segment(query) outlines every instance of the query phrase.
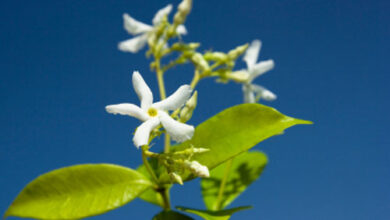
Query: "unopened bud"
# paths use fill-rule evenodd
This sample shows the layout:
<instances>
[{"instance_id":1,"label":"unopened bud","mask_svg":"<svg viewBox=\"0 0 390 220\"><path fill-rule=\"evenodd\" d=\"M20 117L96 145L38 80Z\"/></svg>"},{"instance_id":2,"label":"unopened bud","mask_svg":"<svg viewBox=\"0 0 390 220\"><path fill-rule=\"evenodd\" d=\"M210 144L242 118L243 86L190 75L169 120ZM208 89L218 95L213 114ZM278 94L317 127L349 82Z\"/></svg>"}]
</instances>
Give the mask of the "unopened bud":
<instances>
[{"instance_id":1,"label":"unopened bud","mask_svg":"<svg viewBox=\"0 0 390 220\"><path fill-rule=\"evenodd\" d=\"M248 47L248 44L244 44L246 45L239 46L232 50L228 52L228 57L233 60L237 59L237 58L245 52Z\"/></svg>"},{"instance_id":2,"label":"unopened bud","mask_svg":"<svg viewBox=\"0 0 390 220\"><path fill-rule=\"evenodd\" d=\"M175 25L179 25L184 23L187 16L190 12L192 7L192 0L183 0L180 4L179 3L178 10L174 17L174 23Z\"/></svg>"},{"instance_id":3,"label":"unopened bud","mask_svg":"<svg viewBox=\"0 0 390 220\"><path fill-rule=\"evenodd\" d=\"M156 44L158 40L157 41L157 37L155 33L148 35L147 41L148 39L148 44L151 48L155 48L154 47Z\"/></svg>"},{"instance_id":4,"label":"unopened bud","mask_svg":"<svg viewBox=\"0 0 390 220\"><path fill-rule=\"evenodd\" d=\"M194 153L204 153L210 151L210 149L204 148L193 148Z\"/></svg>"},{"instance_id":5,"label":"unopened bud","mask_svg":"<svg viewBox=\"0 0 390 220\"><path fill-rule=\"evenodd\" d=\"M184 0L179 4L178 8L178 11L183 12L181 13L189 14L192 8L192 0Z\"/></svg>"},{"instance_id":6,"label":"unopened bud","mask_svg":"<svg viewBox=\"0 0 390 220\"><path fill-rule=\"evenodd\" d=\"M195 110L197 103L197 91L195 91L191 98L188 100L183 108L180 112L180 120L181 122L185 122L191 119L194 110Z\"/></svg>"},{"instance_id":7,"label":"unopened bud","mask_svg":"<svg viewBox=\"0 0 390 220\"><path fill-rule=\"evenodd\" d=\"M228 57L227 54L220 52L207 52L206 54L205 52L204 58L207 60L218 61L222 61L222 62L226 61Z\"/></svg>"},{"instance_id":8,"label":"unopened bud","mask_svg":"<svg viewBox=\"0 0 390 220\"><path fill-rule=\"evenodd\" d=\"M188 160L184 162L184 163L187 169L188 169L194 174L197 176L201 177L206 178L210 176L208 168L205 166L200 164L199 162L195 161L188 161Z\"/></svg>"},{"instance_id":9,"label":"unopened bud","mask_svg":"<svg viewBox=\"0 0 390 220\"><path fill-rule=\"evenodd\" d=\"M194 53L191 58L192 61L204 71L209 70L210 68L207 61L206 61L202 55L203 54L198 53Z\"/></svg>"},{"instance_id":10,"label":"unopened bud","mask_svg":"<svg viewBox=\"0 0 390 220\"><path fill-rule=\"evenodd\" d=\"M181 43L176 43L172 44L171 49L177 51L196 50L194 49L197 49L200 45L201 44L192 42L187 44Z\"/></svg>"},{"instance_id":11,"label":"unopened bud","mask_svg":"<svg viewBox=\"0 0 390 220\"><path fill-rule=\"evenodd\" d=\"M176 183L180 183L178 184L183 185L183 182L181 176L177 174L174 172L170 173L169 174L170 178L172 182Z\"/></svg>"},{"instance_id":12,"label":"unopened bud","mask_svg":"<svg viewBox=\"0 0 390 220\"><path fill-rule=\"evenodd\" d=\"M192 42L192 43L187 44L189 48L193 50L197 49L200 45L200 43L196 43Z\"/></svg>"},{"instance_id":13,"label":"unopened bud","mask_svg":"<svg viewBox=\"0 0 390 220\"><path fill-rule=\"evenodd\" d=\"M237 71L233 72L227 75L228 78L240 83L244 83L248 81L249 77L249 73L245 71Z\"/></svg>"}]
</instances>

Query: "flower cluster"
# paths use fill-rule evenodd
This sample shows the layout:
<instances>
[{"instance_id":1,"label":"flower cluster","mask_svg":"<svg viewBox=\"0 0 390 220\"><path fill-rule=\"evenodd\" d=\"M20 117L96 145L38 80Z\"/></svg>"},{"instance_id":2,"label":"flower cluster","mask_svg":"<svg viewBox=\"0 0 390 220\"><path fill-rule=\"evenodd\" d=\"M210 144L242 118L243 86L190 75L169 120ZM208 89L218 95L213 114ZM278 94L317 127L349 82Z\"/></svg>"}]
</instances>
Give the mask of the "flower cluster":
<instances>
[{"instance_id":1,"label":"flower cluster","mask_svg":"<svg viewBox=\"0 0 390 220\"><path fill-rule=\"evenodd\" d=\"M149 156L156 157L166 168L172 182L183 183L181 176L177 173L183 173L183 170L187 170L200 177L209 177L209 171L207 167L196 161L190 161L193 154L206 152L201 148L192 148L181 152L169 153L169 150L162 154L158 154L148 151L151 140L165 131L174 140L179 143L191 139L194 133L194 127L185 123L190 119L197 104L197 92L192 93L192 88L201 78L217 76L221 82L226 82L230 79L242 84L242 88L244 95L244 103L254 103L262 99L269 101L276 99L276 95L262 86L252 83L256 78L274 68L273 59L257 62L262 43L258 40L254 40L251 44L240 45L226 53L213 51L208 51L204 53L198 52L199 43L184 43L180 41L170 46L168 42L171 38L186 34L187 30L183 24L192 7L192 0L183 0L180 4L171 24L167 19L172 10L171 3L157 12L152 21L152 26L133 19L128 13L123 15L125 31L136 37L119 43L118 47L121 51L135 53L139 51L148 44L150 49L147 54L152 54L156 60L151 65L158 75L158 80L162 79L162 75L169 67L179 64L190 62L195 66L195 75L191 85L182 85L169 97L158 102L153 102L153 94L138 71L134 71L132 78L133 87L140 100L140 106L129 103L124 103L105 106L108 113L132 116L142 121L142 124L137 127L133 139L134 145L138 148L147 146L142 148ZM177 59L161 69L160 59L172 52L180 53ZM233 72L236 60L243 54L243 58L248 68ZM159 84L161 90L161 82Z\"/></svg>"},{"instance_id":2,"label":"flower cluster","mask_svg":"<svg viewBox=\"0 0 390 220\"><path fill-rule=\"evenodd\" d=\"M158 25L160 25L164 18L169 15L172 10L172 5L170 4L165 7L159 10L155 15L152 21L153 26L140 22L133 18L128 14L125 13L123 16L124 24L124 29L130 34L136 36L128 40L123 41L119 43L118 47L121 51L135 53L142 49L146 44L148 40L152 35ZM184 35L188 33L184 25L177 25L176 32L180 35Z\"/></svg>"}]
</instances>

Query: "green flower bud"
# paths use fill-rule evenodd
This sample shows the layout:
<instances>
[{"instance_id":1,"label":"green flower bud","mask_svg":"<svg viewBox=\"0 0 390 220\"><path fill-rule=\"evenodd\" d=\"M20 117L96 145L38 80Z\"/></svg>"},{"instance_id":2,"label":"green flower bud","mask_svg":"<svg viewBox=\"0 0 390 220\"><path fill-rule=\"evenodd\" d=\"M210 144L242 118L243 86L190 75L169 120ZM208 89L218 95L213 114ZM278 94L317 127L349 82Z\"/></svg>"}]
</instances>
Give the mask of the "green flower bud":
<instances>
[{"instance_id":1,"label":"green flower bud","mask_svg":"<svg viewBox=\"0 0 390 220\"><path fill-rule=\"evenodd\" d=\"M172 50L177 51L178 51L194 50L197 49L200 45L201 44L192 42L187 44L183 43L174 43L171 47Z\"/></svg>"},{"instance_id":2,"label":"green flower bud","mask_svg":"<svg viewBox=\"0 0 390 220\"><path fill-rule=\"evenodd\" d=\"M226 61L228 57L227 54L220 52L208 52L206 53L205 53L204 57L206 60L210 60L218 62L218 61L220 62L224 62Z\"/></svg>"},{"instance_id":3,"label":"green flower bud","mask_svg":"<svg viewBox=\"0 0 390 220\"><path fill-rule=\"evenodd\" d=\"M181 177L179 176L181 175L179 175L174 172L170 173L169 174L170 178L172 182L176 183L180 183L178 184L183 185L183 182Z\"/></svg>"},{"instance_id":4,"label":"green flower bud","mask_svg":"<svg viewBox=\"0 0 390 220\"><path fill-rule=\"evenodd\" d=\"M190 13L192 6L192 0L184 0L179 4L177 13L174 16L174 25L178 26L179 25L184 23L188 14Z\"/></svg>"},{"instance_id":5,"label":"green flower bud","mask_svg":"<svg viewBox=\"0 0 390 220\"><path fill-rule=\"evenodd\" d=\"M181 122L185 122L189 120L192 116L193 112L196 107L197 103L197 91L195 91L191 98L188 100L183 108L180 112L180 120Z\"/></svg>"},{"instance_id":6,"label":"green flower bud","mask_svg":"<svg viewBox=\"0 0 390 220\"><path fill-rule=\"evenodd\" d=\"M206 61L202 55L203 54L198 53L194 53L191 58L191 59L193 62L194 63L204 71L206 71L210 69L208 62Z\"/></svg>"},{"instance_id":7,"label":"green flower bud","mask_svg":"<svg viewBox=\"0 0 390 220\"><path fill-rule=\"evenodd\" d=\"M187 44L189 48L193 50L197 49L200 45L200 43L190 42L192 43Z\"/></svg>"},{"instance_id":8,"label":"green flower bud","mask_svg":"<svg viewBox=\"0 0 390 220\"><path fill-rule=\"evenodd\" d=\"M210 149L204 148L193 148L193 153L204 153L210 151Z\"/></svg>"},{"instance_id":9,"label":"green flower bud","mask_svg":"<svg viewBox=\"0 0 390 220\"><path fill-rule=\"evenodd\" d=\"M227 74L227 78L231 79L239 83L243 83L248 82L249 78L249 73L245 71L237 71Z\"/></svg>"},{"instance_id":10,"label":"green flower bud","mask_svg":"<svg viewBox=\"0 0 390 220\"><path fill-rule=\"evenodd\" d=\"M237 58L245 52L248 47L248 44L244 44L246 45L239 46L232 50L228 52L228 57L233 60L237 59Z\"/></svg>"}]
</instances>

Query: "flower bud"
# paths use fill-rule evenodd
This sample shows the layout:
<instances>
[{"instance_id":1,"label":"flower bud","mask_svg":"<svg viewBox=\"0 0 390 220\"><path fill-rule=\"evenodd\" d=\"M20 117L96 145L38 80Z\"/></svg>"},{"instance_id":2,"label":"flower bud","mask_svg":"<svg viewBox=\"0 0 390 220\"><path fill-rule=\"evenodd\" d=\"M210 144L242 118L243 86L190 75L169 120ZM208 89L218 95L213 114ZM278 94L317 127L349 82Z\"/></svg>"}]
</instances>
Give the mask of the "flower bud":
<instances>
[{"instance_id":1,"label":"flower bud","mask_svg":"<svg viewBox=\"0 0 390 220\"><path fill-rule=\"evenodd\" d=\"M193 152L196 153L204 153L210 151L210 149L204 148L193 148Z\"/></svg>"},{"instance_id":2,"label":"flower bud","mask_svg":"<svg viewBox=\"0 0 390 220\"><path fill-rule=\"evenodd\" d=\"M176 183L180 183L178 184L183 185L183 182L181 177L179 176L181 175L179 175L174 172L170 173L169 174L170 178L172 182Z\"/></svg>"},{"instance_id":3,"label":"flower bud","mask_svg":"<svg viewBox=\"0 0 390 220\"><path fill-rule=\"evenodd\" d=\"M191 58L192 61L204 71L206 71L210 69L210 68L207 61L206 61L202 55L203 54L198 53L194 53Z\"/></svg>"},{"instance_id":4,"label":"flower bud","mask_svg":"<svg viewBox=\"0 0 390 220\"><path fill-rule=\"evenodd\" d=\"M176 43L172 44L171 49L177 51L193 50L197 49L200 45L199 43L192 42L187 44L181 43Z\"/></svg>"},{"instance_id":5,"label":"flower bud","mask_svg":"<svg viewBox=\"0 0 390 220\"><path fill-rule=\"evenodd\" d=\"M193 50L197 49L200 45L200 43L190 42L192 43L187 44L189 48Z\"/></svg>"},{"instance_id":6,"label":"flower bud","mask_svg":"<svg viewBox=\"0 0 390 220\"><path fill-rule=\"evenodd\" d=\"M199 162L195 161L188 161L188 160L184 162L185 167L191 171L191 172L197 176L201 177L206 178L210 176L208 168L205 166L200 164Z\"/></svg>"},{"instance_id":7,"label":"flower bud","mask_svg":"<svg viewBox=\"0 0 390 220\"><path fill-rule=\"evenodd\" d=\"M244 44L246 45L239 46L232 50L228 52L228 57L233 60L237 59L237 58L245 52L248 47L248 44Z\"/></svg>"},{"instance_id":8,"label":"flower bud","mask_svg":"<svg viewBox=\"0 0 390 220\"><path fill-rule=\"evenodd\" d=\"M180 112L180 120L181 122L185 122L191 119L193 112L196 107L197 103L197 91L195 91L192 96L186 103L182 110Z\"/></svg>"},{"instance_id":9,"label":"flower bud","mask_svg":"<svg viewBox=\"0 0 390 220\"><path fill-rule=\"evenodd\" d=\"M244 71L236 71L234 72L233 72L227 75L228 78L233 80L239 83L244 83L248 81L249 77L249 73Z\"/></svg>"},{"instance_id":10,"label":"flower bud","mask_svg":"<svg viewBox=\"0 0 390 220\"><path fill-rule=\"evenodd\" d=\"M192 6L192 0L184 0L179 4L177 13L174 16L174 23L175 25L179 25L184 23L188 14L190 13Z\"/></svg>"},{"instance_id":11,"label":"flower bud","mask_svg":"<svg viewBox=\"0 0 390 220\"><path fill-rule=\"evenodd\" d=\"M207 52L206 54L205 52L204 58L207 60L218 61L222 62L226 61L228 57L227 58L227 54L220 52Z\"/></svg>"}]
</instances>

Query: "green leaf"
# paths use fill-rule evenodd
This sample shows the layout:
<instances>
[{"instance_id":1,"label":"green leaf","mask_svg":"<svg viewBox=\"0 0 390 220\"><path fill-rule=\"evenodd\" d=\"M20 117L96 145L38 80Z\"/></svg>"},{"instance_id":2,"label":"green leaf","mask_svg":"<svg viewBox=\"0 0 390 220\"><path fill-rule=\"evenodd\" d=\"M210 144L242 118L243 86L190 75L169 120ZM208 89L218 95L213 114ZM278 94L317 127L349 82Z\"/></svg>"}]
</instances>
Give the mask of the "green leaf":
<instances>
[{"instance_id":1,"label":"green leaf","mask_svg":"<svg viewBox=\"0 0 390 220\"><path fill-rule=\"evenodd\" d=\"M163 208L164 206L163 198L162 198L161 194L157 193L153 188L150 188L140 195L139 198L145 201L155 205L159 206Z\"/></svg>"},{"instance_id":2,"label":"green leaf","mask_svg":"<svg viewBox=\"0 0 390 220\"><path fill-rule=\"evenodd\" d=\"M282 134L285 129L298 124L312 124L312 122L293 118L282 114L273 108L258 104L243 104L226 109L196 127L194 135L192 139L172 148L173 151L177 151L192 147L207 148L211 151L205 153L194 155L193 159L208 167L210 170L216 167L220 164L241 153L250 149L260 142L272 136ZM188 172L182 175L183 180L188 180L194 177ZM166 174L162 180L169 182L169 178Z\"/></svg>"},{"instance_id":3,"label":"green leaf","mask_svg":"<svg viewBox=\"0 0 390 220\"><path fill-rule=\"evenodd\" d=\"M183 207L175 207L179 210L186 212L195 214L201 217L206 220L228 220L231 216L233 214L236 212L252 208L251 206L242 206L244 207L240 207L224 210L216 211L202 210L194 209Z\"/></svg>"},{"instance_id":4,"label":"green leaf","mask_svg":"<svg viewBox=\"0 0 390 220\"><path fill-rule=\"evenodd\" d=\"M158 214L152 218L154 219L152 220L192 220L194 219L190 217L182 214L181 213L170 210L171 211L163 211Z\"/></svg>"},{"instance_id":5,"label":"green leaf","mask_svg":"<svg viewBox=\"0 0 390 220\"><path fill-rule=\"evenodd\" d=\"M256 151L252 151L250 152L245 152L227 162L222 164L211 171L210 178L205 178L201 180L202 193L207 209L214 210L224 209L227 206L238 196L254 181L260 176L267 163L267 158L264 153ZM224 178L226 178L224 188L224 190L220 192L220 187L221 183ZM229 174L225 177L226 172Z\"/></svg>"},{"instance_id":6,"label":"green leaf","mask_svg":"<svg viewBox=\"0 0 390 220\"><path fill-rule=\"evenodd\" d=\"M5 217L12 216L42 219L78 219L91 216L98 215L119 207L129 202L151 186L151 182L146 177L134 170L121 166L109 164L86 164L84 165L76 165L55 170L40 176L27 185L16 198L7 211Z\"/></svg>"}]
</instances>

